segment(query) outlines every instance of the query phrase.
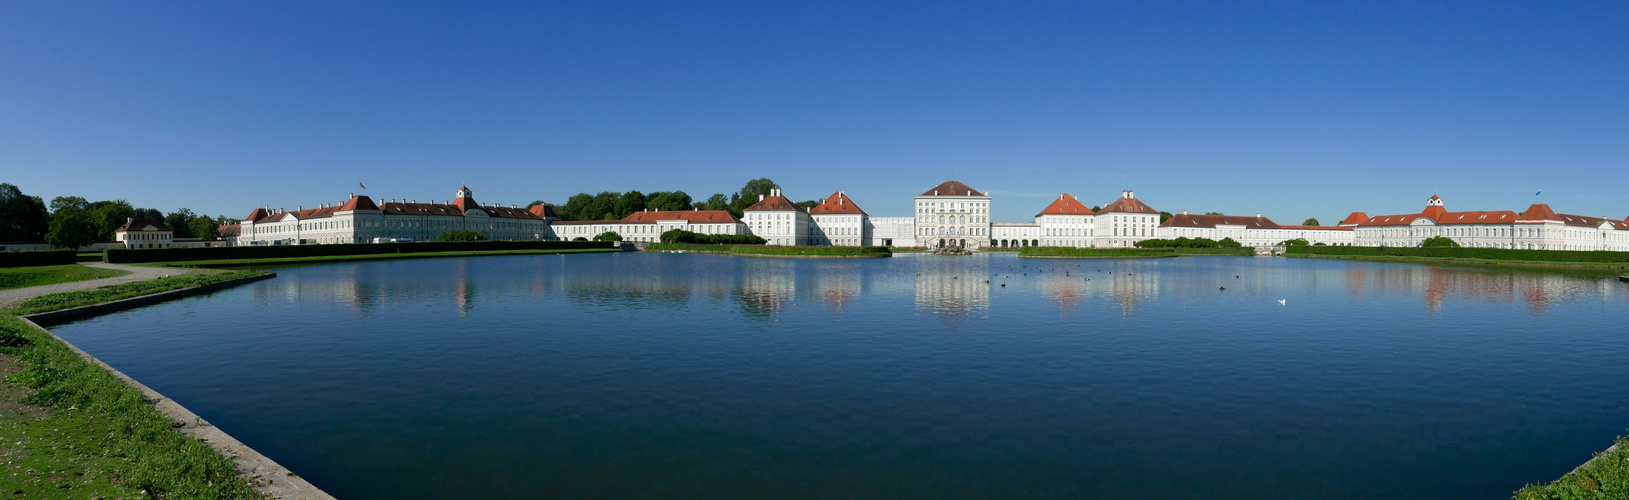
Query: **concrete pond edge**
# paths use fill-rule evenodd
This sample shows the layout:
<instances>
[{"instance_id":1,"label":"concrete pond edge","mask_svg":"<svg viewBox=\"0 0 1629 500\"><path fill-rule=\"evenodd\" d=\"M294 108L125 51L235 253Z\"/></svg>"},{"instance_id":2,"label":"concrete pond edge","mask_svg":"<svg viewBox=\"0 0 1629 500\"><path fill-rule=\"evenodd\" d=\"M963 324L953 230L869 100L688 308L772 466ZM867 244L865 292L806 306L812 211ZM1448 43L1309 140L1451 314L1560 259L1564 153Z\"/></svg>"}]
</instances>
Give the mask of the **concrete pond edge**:
<instances>
[{"instance_id":1,"label":"concrete pond edge","mask_svg":"<svg viewBox=\"0 0 1629 500\"><path fill-rule=\"evenodd\" d=\"M181 405L91 355L57 335L43 325L55 325L70 319L101 315L183 297L201 294L275 277L275 272L200 286L163 292L98 304L18 317L25 322L48 333L71 349L82 358L108 371L124 383L140 390L146 402L153 405L155 410L173 420L176 429L184 434L202 440L223 456L234 462L236 472L268 499L295 500L331 500L335 498L286 468L234 438Z\"/></svg>"}]
</instances>

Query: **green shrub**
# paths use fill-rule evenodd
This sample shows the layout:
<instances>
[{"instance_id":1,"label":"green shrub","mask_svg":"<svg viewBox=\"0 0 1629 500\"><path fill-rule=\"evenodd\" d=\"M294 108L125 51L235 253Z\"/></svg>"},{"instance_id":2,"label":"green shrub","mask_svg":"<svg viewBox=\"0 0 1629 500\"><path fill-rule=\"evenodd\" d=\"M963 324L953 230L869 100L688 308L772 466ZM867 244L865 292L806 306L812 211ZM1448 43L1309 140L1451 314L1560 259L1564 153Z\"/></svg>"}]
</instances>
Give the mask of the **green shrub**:
<instances>
[{"instance_id":1,"label":"green shrub","mask_svg":"<svg viewBox=\"0 0 1629 500\"><path fill-rule=\"evenodd\" d=\"M702 234L678 229L673 229L663 233L660 237L662 243L702 244L721 245L762 245L768 242L764 238L753 235Z\"/></svg>"},{"instance_id":2,"label":"green shrub","mask_svg":"<svg viewBox=\"0 0 1629 500\"><path fill-rule=\"evenodd\" d=\"M0 268L7 267L23 267L74 264L77 258L77 252L73 250L50 250L48 251L0 252Z\"/></svg>"},{"instance_id":3,"label":"green shrub","mask_svg":"<svg viewBox=\"0 0 1629 500\"><path fill-rule=\"evenodd\" d=\"M1195 238L1180 237L1173 239L1151 239L1139 241L1134 244L1137 248L1217 248L1221 245L1217 241L1206 238Z\"/></svg>"},{"instance_id":4,"label":"green shrub","mask_svg":"<svg viewBox=\"0 0 1629 500\"><path fill-rule=\"evenodd\" d=\"M221 247L178 248L133 250L129 249L109 249L105 254L107 262L120 263L165 262L243 259L258 259L407 253L554 249L577 249L608 248L607 243L595 242L528 241L481 241L476 242L355 243L351 244L293 245L268 245Z\"/></svg>"},{"instance_id":5,"label":"green shrub","mask_svg":"<svg viewBox=\"0 0 1629 500\"><path fill-rule=\"evenodd\" d=\"M1253 255L1254 250L1246 248L1203 248L1181 247L1146 248L1141 249L1125 248L1094 248L1044 247L1024 247L1019 250L1019 256L1024 257L1166 257L1181 255Z\"/></svg>"},{"instance_id":6,"label":"green shrub","mask_svg":"<svg viewBox=\"0 0 1629 500\"><path fill-rule=\"evenodd\" d=\"M595 236L594 241L601 242L611 242L622 241L623 239L621 235L613 231L607 231Z\"/></svg>"},{"instance_id":7,"label":"green shrub","mask_svg":"<svg viewBox=\"0 0 1629 500\"><path fill-rule=\"evenodd\" d=\"M1460 246L1455 241L1447 237L1441 236L1433 236L1422 241L1421 247L1426 248L1451 248Z\"/></svg>"},{"instance_id":8,"label":"green shrub","mask_svg":"<svg viewBox=\"0 0 1629 500\"><path fill-rule=\"evenodd\" d=\"M439 235L436 240L438 242L466 242L483 241L487 239L478 232L468 230L455 230L445 232Z\"/></svg>"}]
</instances>

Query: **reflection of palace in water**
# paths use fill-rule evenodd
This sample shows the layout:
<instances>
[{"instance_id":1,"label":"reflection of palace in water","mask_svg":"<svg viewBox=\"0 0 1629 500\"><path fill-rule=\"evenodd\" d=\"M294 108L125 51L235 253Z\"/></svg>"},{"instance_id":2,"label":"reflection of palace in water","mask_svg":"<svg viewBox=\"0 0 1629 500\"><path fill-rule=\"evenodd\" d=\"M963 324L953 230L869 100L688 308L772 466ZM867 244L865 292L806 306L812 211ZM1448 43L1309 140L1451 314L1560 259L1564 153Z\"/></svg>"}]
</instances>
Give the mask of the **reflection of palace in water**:
<instances>
[{"instance_id":1,"label":"reflection of palace in water","mask_svg":"<svg viewBox=\"0 0 1629 500\"><path fill-rule=\"evenodd\" d=\"M1613 295L1619 283L1608 277L1583 277L1543 270L1453 268L1435 266L1401 266L1397 267L1356 268L1345 271L1346 292L1353 295L1418 295L1428 310L1439 311L1446 302L1523 305L1529 313L1538 314L1546 312L1555 305L1575 301L1604 299Z\"/></svg>"}]
</instances>

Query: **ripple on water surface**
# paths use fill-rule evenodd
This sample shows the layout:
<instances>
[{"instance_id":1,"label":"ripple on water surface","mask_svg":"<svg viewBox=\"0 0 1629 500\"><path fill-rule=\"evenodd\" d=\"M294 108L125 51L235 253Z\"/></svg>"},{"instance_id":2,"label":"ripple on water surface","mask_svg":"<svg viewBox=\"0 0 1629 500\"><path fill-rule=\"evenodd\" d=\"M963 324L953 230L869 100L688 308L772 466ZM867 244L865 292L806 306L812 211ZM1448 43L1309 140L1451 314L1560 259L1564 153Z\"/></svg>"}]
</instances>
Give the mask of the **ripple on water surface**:
<instances>
[{"instance_id":1,"label":"ripple on water surface","mask_svg":"<svg viewBox=\"0 0 1629 500\"><path fill-rule=\"evenodd\" d=\"M1218 257L1138 260L1026 260L1007 254L954 257L903 254L890 259L812 260L638 253L436 259L292 267L273 280L57 327L63 337L179 402L341 498L565 497L851 497L1394 498L1503 497L1524 483L1557 478L1629 427L1624 287L1612 279L1541 272L1297 259Z\"/></svg>"}]
</instances>

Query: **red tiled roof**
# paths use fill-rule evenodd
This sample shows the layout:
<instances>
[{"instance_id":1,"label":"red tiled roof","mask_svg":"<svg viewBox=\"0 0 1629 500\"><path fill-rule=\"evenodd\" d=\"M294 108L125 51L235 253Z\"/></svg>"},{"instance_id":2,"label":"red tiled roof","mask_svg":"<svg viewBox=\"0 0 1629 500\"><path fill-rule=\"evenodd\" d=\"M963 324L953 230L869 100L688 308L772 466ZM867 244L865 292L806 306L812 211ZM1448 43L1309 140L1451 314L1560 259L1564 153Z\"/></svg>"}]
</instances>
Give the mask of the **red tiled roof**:
<instances>
[{"instance_id":1,"label":"red tiled roof","mask_svg":"<svg viewBox=\"0 0 1629 500\"><path fill-rule=\"evenodd\" d=\"M1358 225L1366 223L1371 219L1364 212L1352 212L1347 218L1340 222L1341 225Z\"/></svg>"},{"instance_id":2,"label":"red tiled roof","mask_svg":"<svg viewBox=\"0 0 1629 500\"><path fill-rule=\"evenodd\" d=\"M952 180L953 181L947 181L923 193L921 196L987 196L986 194L979 192L960 182Z\"/></svg>"},{"instance_id":3,"label":"red tiled roof","mask_svg":"<svg viewBox=\"0 0 1629 500\"><path fill-rule=\"evenodd\" d=\"M1071 195L1067 193L1062 193L1057 200L1055 200L1039 213L1038 212L1037 217L1044 215L1091 215L1095 213Z\"/></svg>"},{"instance_id":4,"label":"red tiled roof","mask_svg":"<svg viewBox=\"0 0 1629 500\"><path fill-rule=\"evenodd\" d=\"M747 208L743 211L806 211L805 209L780 194L774 194L766 196L761 200Z\"/></svg>"},{"instance_id":5,"label":"red tiled roof","mask_svg":"<svg viewBox=\"0 0 1629 500\"><path fill-rule=\"evenodd\" d=\"M1346 226L1310 226L1288 225L1279 226L1280 229L1297 230L1319 230L1342 231L1351 231L1355 229L1354 227Z\"/></svg>"},{"instance_id":6,"label":"red tiled roof","mask_svg":"<svg viewBox=\"0 0 1629 500\"><path fill-rule=\"evenodd\" d=\"M1428 206L1422 211L1422 215L1426 216L1439 221L1447 212L1444 206L1438 205Z\"/></svg>"},{"instance_id":7,"label":"red tiled roof","mask_svg":"<svg viewBox=\"0 0 1629 500\"><path fill-rule=\"evenodd\" d=\"M1629 229L1629 225L1622 221L1604 218L1567 214L1558 214L1566 225L1585 227L1597 227L1602 223L1609 223L1614 229L1623 230Z\"/></svg>"},{"instance_id":8,"label":"red tiled roof","mask_svg":"<svg viewBox=\"0 0 1629 500\"><path fill-rule=\"evenodd\" d=\"M1424 214L1410 214L1408 215L1389 215L1372 217L1359 226L1389 226L1408 225L1421 218L1427 218Z\"/></svg>"},{"instance_id":9,"label":"red tiled roof","mask_svg":"<svg viewBox=\"0 0 1629 500\"><path fill-rule=\"evenodd\" d=\"M721 210L708 210L704 211L698 210L684 211L668 211L636 212L618 222L623 223L655 223L659 221L685 220L691 223L741 223L740 219L727 211Z\"/></svg>"},{"instance_id":10,"label":"red tiled roof","mask_svg":"<svg viewBox=\"0 0 1629 500\"><path fill-rule=\"evenodd\" d=\"M1530 221L1538 221L1542 220L1559 221L1561 220L1557 214L1546 204L1539 203L1532 205L1520 215L1519 220Z\"/></svg>"},{"instance_id":11,"label":"red tiled roof","mask_svg":"<svg viewBox=\"0 0 1629 500\"><path fill-rule=\"evenodd\" d=\"M257 222L270 214L266 209L260 208L256 208L243 220L246 222Z\"/></svg>"},{"instance_id":12,"label":"red tiled roof","mask_svg":"<svg viewBox=\"0 0 1629 500\"><path fill-rule=\"evenodd\" d=\"M1470 212L1446 212L1435 218L1437 224L1481 224L1510 223L1517 219L1517 214L1512 211L1472 211Z\"/></svg>"},{"instance_id":13,"label":"red tiled roof","mask_svg":"<svg viewBox=\"0 0 1629 500\"><path fill-rule=\"evenodd\" d=\"M1159 212L1136 198L1122 197L1106 205L1096 213L1107 213L1111 212L1126 213L1141 213L1156 214Z\"/></svg>"},{"instance_id":14,"label":"red tiled roof","mask_svg":"<svg viewBox=\"0 0 1629 500\"><path fill-rule=\"evenodd\" d=\"M812 214L823 214L840 215L844 214L855 215L865 215L864 211L854 204L852 200L848 198L844 192L838 191L829 197L820 204L808 210Z\"/></svg>"},{"instance_id":15,"label":"red tiled roof","mask_svg":"<svg viewBox=\"0 0 1629 500\"><path fill-rule=\"evenodd\" d=\"M339 211L371 210L379 210L378 206L368 196L352 196L349 200L341 206Z\"/></svg>"},{"instance_id":16,"label":"red tiled roof","mask_svg":"<svg viewBox=\"0 0 1629 500\"><path fill-rule=\"evenodd\" d=\"M584 225L607 224L619 224L623 222L620 220L596 220L592 221L554 221L550 223L551 226L558 225Z\"/></svg>"},{"instance_id":17,"label":"red tiled roof","mask_svg":"<svg viewBox=\"0 0 1629 500\"><path fill-rule=\"evenodd\" d=\"M144 228L150 226L154 227L156 231L173 231L173 229L166 225L162 220L133 218L129 220L123 225L116 229L116 231L144 231Z\"/></svg>"},{"instance_id":18,"label":"red tiled roof","mask_svg":"<svg viewBox=\"0 0 1629 500\"><path fill-rule=\"evenodd\" d=\"M1249 229L1277 229L1281 227L1266 217L1215 215L1199 215L1179 214L1173 216L1160 226L1162 227L1185 228L1213 228L1219 225L1244 226Z\"/></svg>"},{"instance_id":19,"label":"red tiled roof","mask_svg":"<svg viewBox=\"0 0 1629 500\"><path fill-rule=\"evenodd\" d=\"M529 208L528 211L541 218L550 218L559 219L558 215L552 207L546 204L538 204L540 205L535 205Z\"/></svg>"},{"instance_id":20,"label":"red tiled roof","mask_svg":"<svg viewBox=\"0 0 1629 500\"><path fill-rule=\"evenodd\" d=\"M222 238L235 237L241 234L241 224L223 224L217 228L219 237Z\"/></svg>"}]
</instances>

